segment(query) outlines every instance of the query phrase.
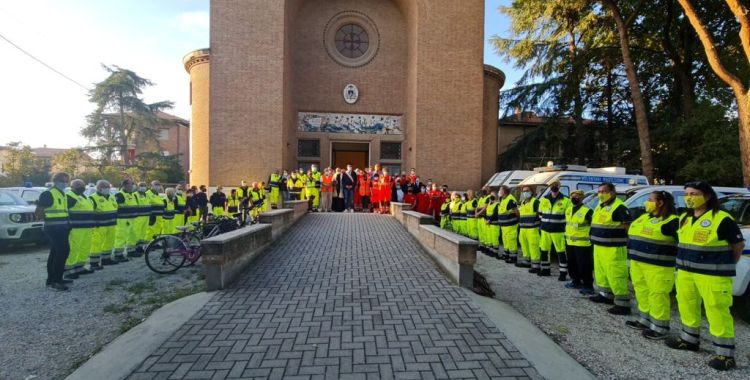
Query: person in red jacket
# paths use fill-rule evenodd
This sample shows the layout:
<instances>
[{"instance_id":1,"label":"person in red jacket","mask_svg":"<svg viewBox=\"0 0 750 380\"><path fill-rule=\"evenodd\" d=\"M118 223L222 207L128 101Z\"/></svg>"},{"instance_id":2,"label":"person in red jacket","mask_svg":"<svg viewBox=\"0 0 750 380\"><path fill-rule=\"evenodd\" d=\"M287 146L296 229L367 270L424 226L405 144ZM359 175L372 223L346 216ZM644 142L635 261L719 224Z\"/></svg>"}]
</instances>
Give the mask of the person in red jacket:
<instances>
[{"instance_id":1,"label":"person in red jacket","mask_svg":"<svg viewBox=\"0 0 750 380\"><path fill-rule=\"evenodd\" d=\"M412 206L412 210L416 210L417 197L414 195L411 187L407 187L407 193L404 195L403 202L411 205Z\"/></svg>"},{"instance_id":2,"label":"person in red jacket","mask_svg":"<svg viewBox=\"0 0 750 380\"><path fill-rule=\"evenodd\" d=\"M437 184L433 182L431 191L429 193L430 203L429 214L432 214L435 220L438 222L440 221L440 213L441 207L444 201L443 192L439 189Z\"/></svg>"},{"instance_id":3,"label":"person in red jacket","mask_svg":"<svg viewBox=\"0 0 750 380\"><path fill-rule=\"evenodd\" d=\"M380 184L379 189L380 193L379 200L379 213L384 214L389 213L389 208L391 200L391 195L394 184L394 179L389 174L388 168L382 168L382 174L380 177Z\"/></svg>"},{"instance_id":4,"label":"person in red jacket","mask_svg":"<svg viewBox=\"0 0 750 380\"><path fill-rule=\"evenodd\" d=\"M427 192L427 187L423 185L419 186L420 191L415 198L417 198L416 203L416 211L420 213L426 214L430 214L430 198Z\"/></svg>"}]
</instances>

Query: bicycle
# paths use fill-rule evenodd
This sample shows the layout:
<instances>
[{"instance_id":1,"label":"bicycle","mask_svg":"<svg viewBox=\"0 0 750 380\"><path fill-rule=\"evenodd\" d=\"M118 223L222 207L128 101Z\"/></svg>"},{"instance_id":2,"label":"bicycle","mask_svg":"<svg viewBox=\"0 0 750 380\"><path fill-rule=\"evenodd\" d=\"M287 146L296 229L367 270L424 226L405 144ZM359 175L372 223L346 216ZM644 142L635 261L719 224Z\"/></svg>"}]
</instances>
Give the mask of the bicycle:
<instances>
[{"instance_id":1,"label":"bicycle","mask_svg":"<svg viewBox=\"0 0 750 380\"><path fill-rule=\"evenodd\" d=\"M177 226L179 233L175 235L160 235L150 242L146 248L144 256L147 266L153 271L160 274L166 274L174 272L184 266L192 266L201 258L201 240L221 234L240 227L236 219L227 217L216 217L205 223L201 222L194 222L189 225Z\"/></svg>"}]
</instances>

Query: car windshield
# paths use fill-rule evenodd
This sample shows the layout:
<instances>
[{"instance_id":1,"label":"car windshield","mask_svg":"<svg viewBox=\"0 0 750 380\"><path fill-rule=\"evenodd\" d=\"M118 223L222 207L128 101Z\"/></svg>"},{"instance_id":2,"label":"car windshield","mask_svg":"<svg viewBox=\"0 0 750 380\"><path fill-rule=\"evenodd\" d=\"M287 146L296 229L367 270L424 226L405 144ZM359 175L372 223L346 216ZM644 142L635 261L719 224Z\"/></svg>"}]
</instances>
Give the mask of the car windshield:
<instances>
[{"instance_id":1,"label":"car windshield","mask_svg":"<svg viewBox=\"0 0 750 380\"><path fill-rule=\"evenodd\" d=\"M29 205L26 201L14 194L4 191L0 191L0 206L8 206L25 205Z\"/></svg>"},{"instance_id":2,"label":"car windshield","mask_svg":"<svg viewBox=\"0 0 750 380\"><path fill-rule=\"evenodd\" d=\"M729 213L735 220L739 225L746 226L750 226L750 198L727 198L721 203L721 208Z\"/></svg>"}]
</instances>

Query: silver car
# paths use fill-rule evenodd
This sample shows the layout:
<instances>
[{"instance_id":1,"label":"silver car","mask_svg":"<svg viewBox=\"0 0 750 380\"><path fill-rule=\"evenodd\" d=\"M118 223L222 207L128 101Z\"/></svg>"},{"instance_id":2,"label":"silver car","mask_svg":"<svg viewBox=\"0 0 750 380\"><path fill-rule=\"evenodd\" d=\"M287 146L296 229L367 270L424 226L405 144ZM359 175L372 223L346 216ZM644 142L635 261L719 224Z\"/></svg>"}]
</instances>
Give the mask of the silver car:
<instances>
[{"instance_id":1,"label":"silver car","mask_svg":"<svg viewBox=\"0 0 750 380\"><path fill-rule=\"evenodd\" d=\"M36 207L31 205L20 197L8 191L0 190L0 247L4 247L10 244L19 243L40 243L45 241L45 237L43 231L43 220L37 220L34 212Z\"/></svg>"}]
</instances>

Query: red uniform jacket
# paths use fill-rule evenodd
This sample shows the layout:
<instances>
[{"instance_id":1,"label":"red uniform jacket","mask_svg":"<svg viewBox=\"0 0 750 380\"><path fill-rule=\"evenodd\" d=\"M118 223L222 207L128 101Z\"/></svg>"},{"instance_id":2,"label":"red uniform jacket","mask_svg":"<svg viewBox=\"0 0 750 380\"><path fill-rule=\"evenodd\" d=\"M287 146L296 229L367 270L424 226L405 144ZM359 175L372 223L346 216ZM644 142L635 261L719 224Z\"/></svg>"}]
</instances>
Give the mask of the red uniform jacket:
<instances>
[{"instance_id":1,"label":"red uniform jacket","mask_svg":"<svg viewBox=\"0 0 750 380\"><path fill-rule=\"evenodd\" d=\"M417 198L416 203L416 211L425 214L430 214L430 199L428 194L426 193L419 193L416 198Z\"/></svg>"}]
</instances>

